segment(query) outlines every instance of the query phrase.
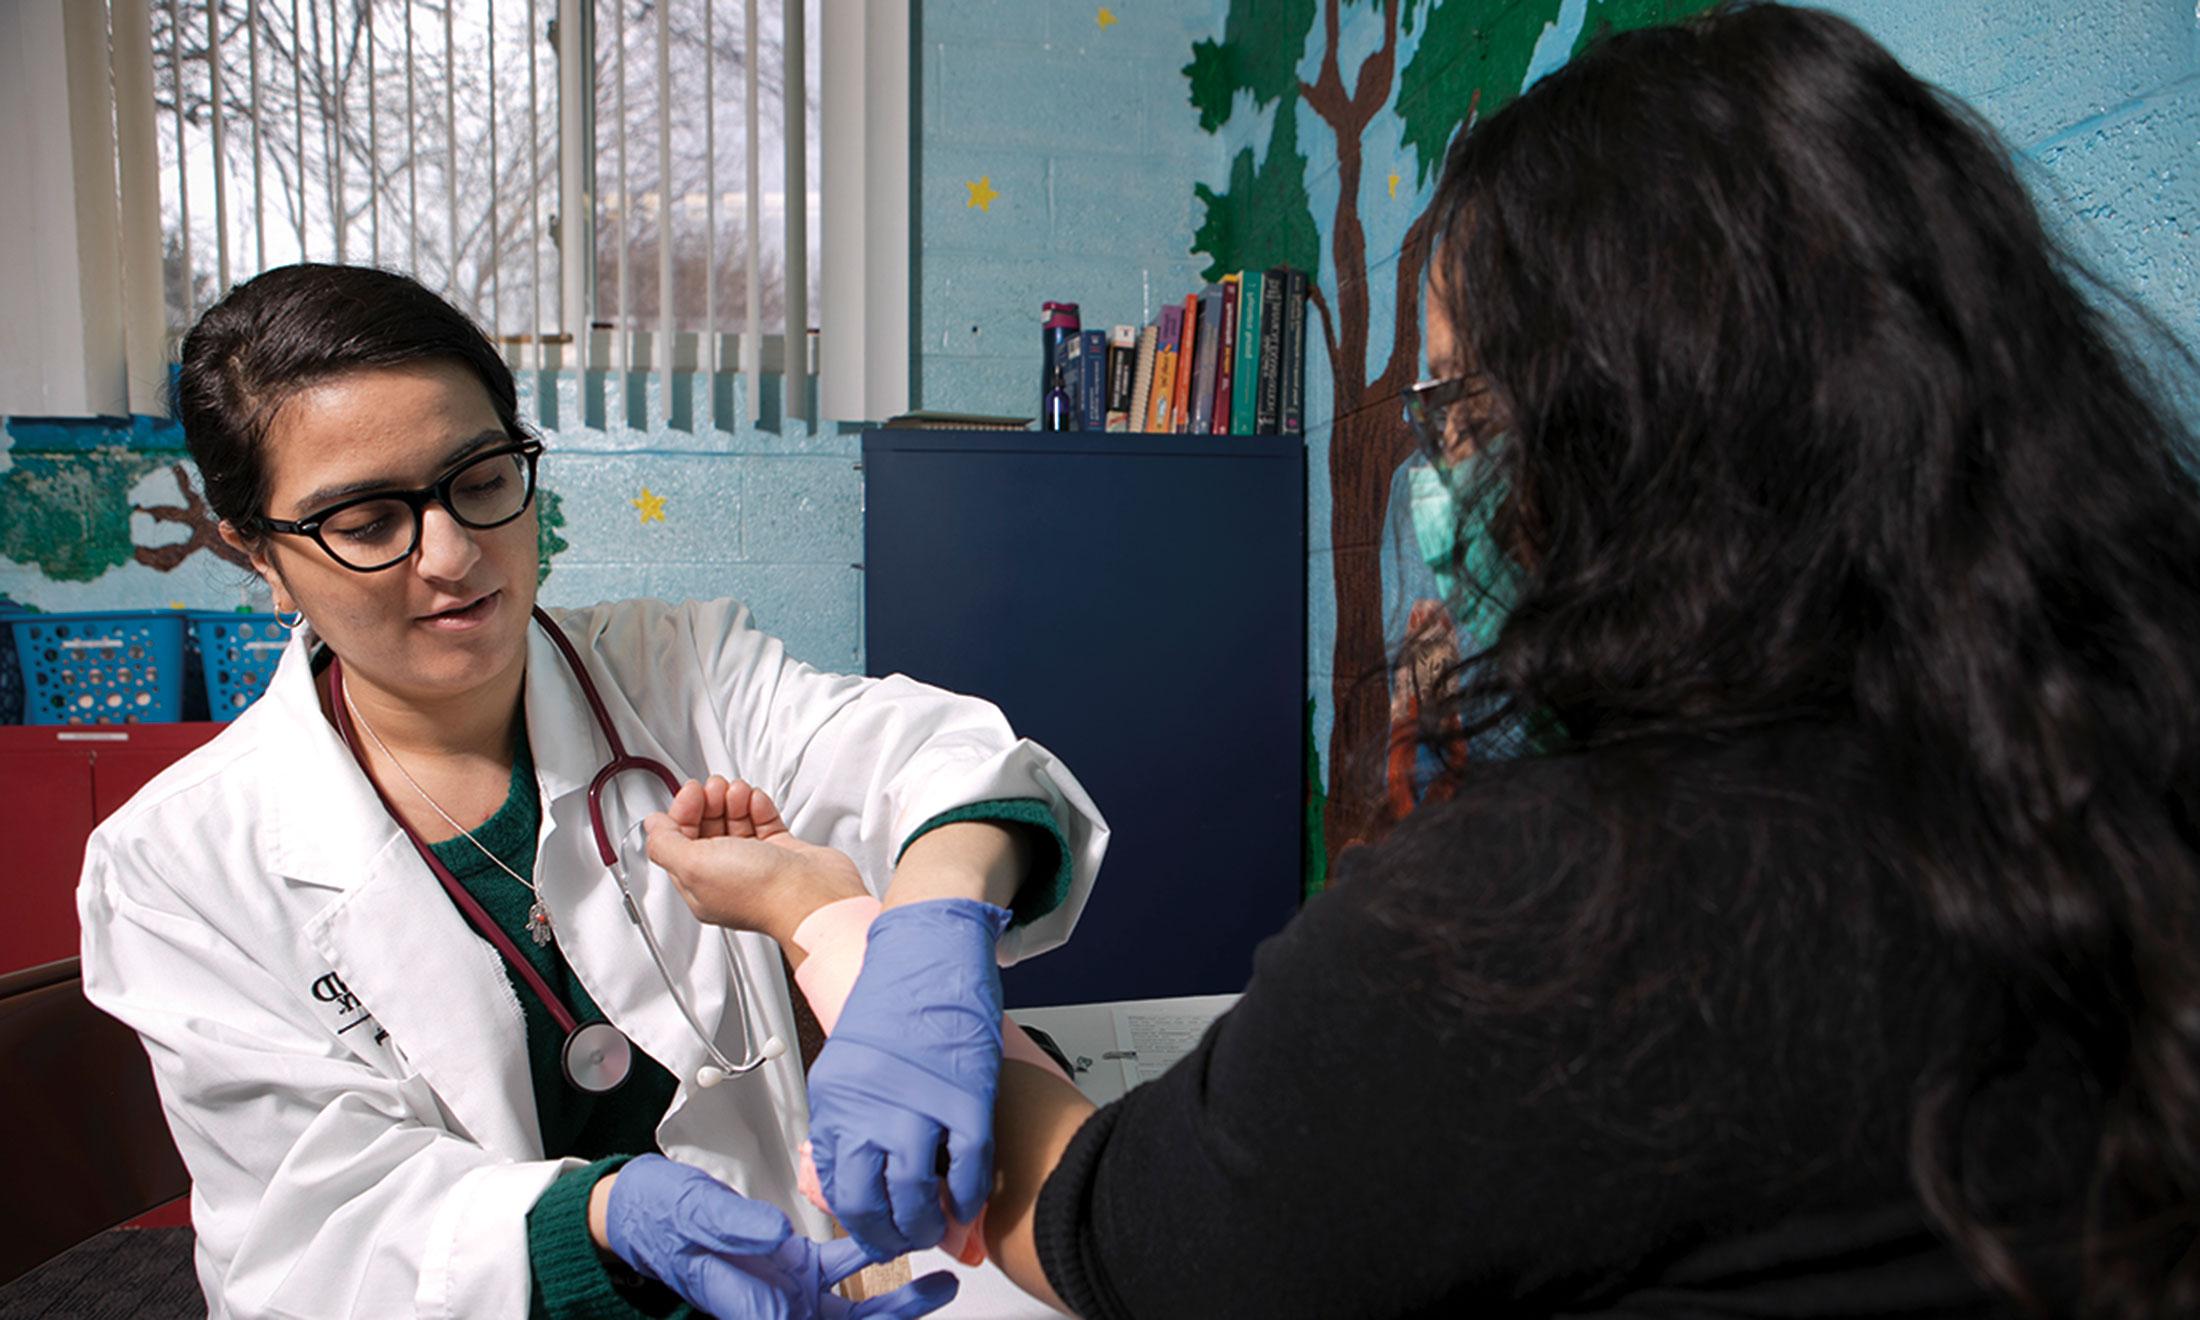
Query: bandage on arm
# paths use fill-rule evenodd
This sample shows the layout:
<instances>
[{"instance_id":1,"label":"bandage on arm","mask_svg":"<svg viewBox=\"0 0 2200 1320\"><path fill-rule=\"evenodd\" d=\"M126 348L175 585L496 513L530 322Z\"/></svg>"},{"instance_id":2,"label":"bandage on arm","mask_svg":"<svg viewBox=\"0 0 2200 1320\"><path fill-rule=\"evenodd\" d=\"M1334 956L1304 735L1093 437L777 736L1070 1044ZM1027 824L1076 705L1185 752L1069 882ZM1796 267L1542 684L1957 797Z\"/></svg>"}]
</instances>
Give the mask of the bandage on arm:
<instances>
[{"instance_id":1,"label":"bandage on arm","mask_svg":"<svg viewBox=\"0 0 2200 1320\"><path fill-rule=\"evenodd\" d=\"M879 900L867 895L840 900L815 910L794 930L791 941L805 953L793 976L822 1029L830 1035L860 972L870 926L883 908ZM1011 1019L1002 1019L1003 1058L1037 1066L1066 1081L1073 1080ZM959 1224L949 1214L941 1249L967 1266L984 1263L983 1212L975 1224ZM830 1215L807 1143L801 1145L798 1187L811 1203Z\"/></svg>"}]
</instances>

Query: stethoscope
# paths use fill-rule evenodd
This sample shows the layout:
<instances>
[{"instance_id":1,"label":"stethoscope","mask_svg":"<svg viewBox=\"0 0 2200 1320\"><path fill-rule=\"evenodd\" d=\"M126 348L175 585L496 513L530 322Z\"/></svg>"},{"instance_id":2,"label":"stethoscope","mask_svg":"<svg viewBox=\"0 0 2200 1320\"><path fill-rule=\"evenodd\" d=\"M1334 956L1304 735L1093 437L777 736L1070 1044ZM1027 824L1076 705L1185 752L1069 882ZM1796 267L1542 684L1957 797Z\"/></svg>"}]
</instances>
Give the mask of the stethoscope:
<instances>
[{"instance_id":1,"label":"stethoscope","mask_svg":"<svg viewBox=\"0 0 2200 1320\"><path fill-rule=\"evenodd\" d=\"M693 1082L706 1089L731 1076L745 1075L786 1052L783 1041L774 1034L740 1062L729 1061L701 1021L669 969L605 824L601 801L604 788L619 775L637 771L651 775L675 795L680 782L661 762L628 753L586 668L563 630L538 606L532 616L557 647L580 686L612 757L592 778L587 794L589 819L600 858L618 884L626 914L641 934L650 958L673 1000L712 1060L697 1070ZM606 1020L581 1024L508 935L397 812L382 789L368 776L379 800L474 929L493 946L533 992L565 1035L560 1057L567 1081L583 1092L604 1093L619 1087L632 1072L633 1049L626 1035ZM344 697L341 659L332 654L329 667L330 703L339 734L356 759L365 764ZM745 978L729 950L727 963L746 1050L749 1040Z\"/></svg>"}]
</instances>

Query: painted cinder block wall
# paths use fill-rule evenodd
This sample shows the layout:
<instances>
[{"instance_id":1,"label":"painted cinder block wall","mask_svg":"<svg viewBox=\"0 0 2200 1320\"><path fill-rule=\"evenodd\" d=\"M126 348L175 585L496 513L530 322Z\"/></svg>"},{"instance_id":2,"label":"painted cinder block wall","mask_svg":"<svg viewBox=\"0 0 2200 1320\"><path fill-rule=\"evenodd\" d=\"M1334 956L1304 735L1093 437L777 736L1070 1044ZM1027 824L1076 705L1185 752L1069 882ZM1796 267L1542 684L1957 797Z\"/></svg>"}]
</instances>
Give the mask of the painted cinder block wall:
<instances>
[{"instance_id":1,"label":"painted cinder block wall","mask_svg":"<svg viewBox=\"0 0 2200 1320\"><path fill-rule=\"evenodd\" d=\"M1218 173L1222 146L1197 130L1180 70L1194 42L1215 31L1217 5L1154 0L928 0L920 5L917 41L919 111L915 403L927 409L1034 417L1039 405L1041 302L1077 302L1085 328L1145 324L1163 305L1199 288L1202 262L1189 251L1197 216L1192 184Z\"/></svg>"},{"instance_id":2,"label":"painted cinder block wall","mask_svg":"<svg viewBox=\"0 0 2200 1320\"><path fill-rule=\"evenodd\" d=\"M2043 211L2068 245L2100 274L2131 293L2190 348L2200 350L2200 252L2193 239L2200 212L2200 12L2191 0L1936 0L1835 0L1822 6L1851 18L1888 46L1912 71L1967 101L1983 114L2020 158Z\"/></svg>"},{"instance_id":3,"label":"painted cinder block wall","mask_svg":"<svg viewBox=\"0 0 2200 1320\"><path fill-rule=\"evenodd\" d=\"M574 605L631 595L678 599L732 596L747 602L759 625L781 637L790 653L824 669L852 672L861 670L861 482L858 428L781 417L776 388L766 388L758 424L740 422L745 382L737 379L716 411L699 378L675 377L675 388L692 392L680 426L666 422L657 378L642 377L641 427L626 425L616 375L607 382L606 426L561 425L554 431L544 479L558 493L568 547L556 556L541 589L545 603ZM576 416L577 381L570 375L558 379L561 418Z\"/></svg>"}]
</instances>

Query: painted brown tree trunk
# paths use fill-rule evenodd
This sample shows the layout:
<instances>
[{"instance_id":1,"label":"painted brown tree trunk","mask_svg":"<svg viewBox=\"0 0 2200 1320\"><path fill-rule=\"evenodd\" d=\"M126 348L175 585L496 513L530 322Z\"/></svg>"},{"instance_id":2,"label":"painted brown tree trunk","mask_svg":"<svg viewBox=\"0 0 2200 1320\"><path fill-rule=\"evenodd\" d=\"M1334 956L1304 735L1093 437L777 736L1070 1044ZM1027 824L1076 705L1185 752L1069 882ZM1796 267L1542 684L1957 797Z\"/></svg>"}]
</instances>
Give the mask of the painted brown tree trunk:
<instances>
[{"instance_id":1,"label":"painted brown tree trunk","mask_svg":"<svg viewBox=\"0 0 2200 1320\"><path fill-rule=\"evenodd\" d=\"M203 550L240 567L250 567L250 560L220 537L220 522L192 483L190 469L179 463L170 468L185 500L182 506L134 506L134 512L146 514L157 522L179 524L189 529L189 538L183 542L134 548L133 555L137 562L163 572L172 571L193 553Z\"/></svg>"},{"instance_id":2,"label":"painted brown tree trunk","mask_svg":"<svg viewBox=\"0 0 2200 1320\"><path fill-rule=\"evenodd\" d=\"M1370 331L1366 238L1358 210L1364 129L1389 98L1397 67L1398 0L1385 0L1383 46L1362 64L1349 95L1338 67L1339 0L1324 0L1326 48L1319 76L1300 93L1335 135L1340 171L1338 201L1330 232L1330 251L1337 278L1334 309L1316 286L1313 298L1331 368L1334 409L1329 451L1336 634L1332 658L1334 719L1329 746L1329 788L1323 832L1331 862L1345 845L1369 836L1384 812L1381 772L1388 732L1387 651L1381 611L1381 545L1392 475L1413 447L1397 401L1416 370L1420 352L1419 291L1429 219L1425 212L1410 224L1397 267L1396 314L1389 359L1374 380L1364 379Z\"/></svg>"}]
</instances>

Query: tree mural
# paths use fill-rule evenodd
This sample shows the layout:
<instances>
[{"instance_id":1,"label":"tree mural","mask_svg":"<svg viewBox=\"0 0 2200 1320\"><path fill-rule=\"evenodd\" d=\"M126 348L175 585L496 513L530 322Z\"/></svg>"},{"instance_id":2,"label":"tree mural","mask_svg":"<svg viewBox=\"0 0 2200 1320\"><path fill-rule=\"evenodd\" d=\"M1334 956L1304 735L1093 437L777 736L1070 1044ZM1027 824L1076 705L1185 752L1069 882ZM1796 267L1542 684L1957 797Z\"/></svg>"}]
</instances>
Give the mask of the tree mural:
<instances>
[{"instance_id":1,"label":"tree mural","mask_svg":"<svg viewBox=\"0 0 2200 1320\"><path fill-rule=\"evenodd\" d=\"M55 582L88 582L131 562L166 574L202 550L246 570L250 560L220 538L219 521L198 487L195 468L169 454L112 443L90 449L16 450L0 480L0 557L35 567ZM538 489L538 583L548 577L555 556L568 548L562 502L553 490ZM176 503L136 503L129 494L143 479L166 466L179 491ZM148 544L137 541L132 520L139 513L157 524L184 528L185 539ZM24 430L34 429L37 423L18 423Z\"/></svg>"},{"instance_id":2,"label":"tree mural","mask_svg":"<svg viewBox=\"0 0 2200 1320\"><path fill-rule=\"evenodd\" d=\"M137 548L132 535L130 489L165 462L164 456L116 446L93 452L13 452L12 463L0 480L0 556L38 568L52 581L89 582L108 570L133 561Z\"/></svg>"},{"instance_id":3,"label":"tree mural","mask_svg":"<svg viewBox=\"0 0 2200 1320\"><path fill-rule=\"evenodd\" d=\"M1421 348L1420 288L1429 237L1428 193L1455 133L1478 114L1493 113L1603 30L1669 21L1708 8L1711 0L1231 0L1221 40L1195 43L1186 73L1202 130L1217 133L1243 108L1246 93L1256 114L1273 106L1273 124L1262 160L1248 147L1234 157L1225 189L1194 187L1206 213L1193 248L1212 259L1204 275L1287 264L1312 272L1311 299L1333 388L1327 469L1336 625L1331 670L1334 720L1328 741L1329 778L1321 827L1326 860L1347 843L1366 836L1384 810L1379 750L1390 726L1381 599L1381 541L1393 475L1413 446L1396 400L1419 371ZM1370 255L1362 208L1368 126L1386 112L1398 116L1417 206L1397 251L1392 326L1371 325ZM1308 191L1309 157L1301 148L1301 104L1328 136L1315 150L1336 155L1337 201L1325 224L1314 214ZM1379 7L1380 40L1348 75L1339 52L1348 10ZM1317 19L1322 33L1318 65L1309 79L1303 71ZM1369 361L1376 335L1388 335L1381 364ZM1309 376L1323 360L1310 353Z\"/></svg>"},{"instance_id":4,"label":"tree mural","mask_svg":"<svg viewBox=\"0 0 2200 1320\"><path fill-rule=\"evenodd\" d=\"M133 505L133 512L146 514L156 522L184 526L188 532L187 540L156 545L136 545L132 553L136 561L162 572L172 571L194 552L204 550L241 567L249 567L248 557L228 544L219 536L220 521L212 512L193 482L193 471L185 462L171 464L171 471L181 493L182 505Z\"/></svg>"},{"instance_id":5,"label":"tree mural","mask_svg":"<svg viewBox=\"0 0 2200 1320\"><path fill-rule=\"evenodd\" d=\"M562 507L562 501L556 492L538 485L537 493L538 527L538 586L551 574L553 557L568 548L568 543L560 533L566 522Z\"/></svg>"}]
</instances>

